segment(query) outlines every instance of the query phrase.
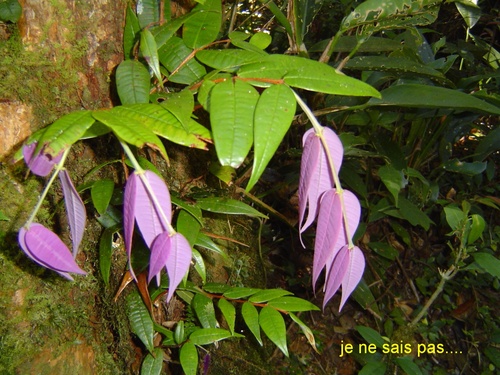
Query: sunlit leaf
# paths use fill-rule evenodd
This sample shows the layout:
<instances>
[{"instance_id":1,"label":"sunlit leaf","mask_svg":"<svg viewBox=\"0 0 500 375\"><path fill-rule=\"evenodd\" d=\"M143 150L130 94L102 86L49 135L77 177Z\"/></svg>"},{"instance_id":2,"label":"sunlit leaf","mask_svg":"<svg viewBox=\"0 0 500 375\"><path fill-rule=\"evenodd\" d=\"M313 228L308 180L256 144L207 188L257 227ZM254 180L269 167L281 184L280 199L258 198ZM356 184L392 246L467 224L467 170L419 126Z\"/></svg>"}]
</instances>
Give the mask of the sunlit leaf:
<instances>
[{"instance_id":1,"label":"sunlit leaf","mask_svg":"<svg viewBox=\"0 0 500 375\"><path fill-rule=\"evenodd\" d=\"M136 11L140 25L141 30L142 29L152 25L159 21L159 6L157 0L138 0L136 4Z\"/></svg>"},{"instance_id":2,"label":"sunlit leaf","mask_svg":"<svg viewBox=\"0 0 500 375\"><path fill-rule=\"evenodd\" d=\"M150 75L148 70L142 63L135 60L126 60L121 62L116 71L117 92L122 104L149 103L150 79Z\"/></svg>"},{"instance_id":3,"label":"sunlit leaf","mask_svg":"<svg viewBox=\"0 0 500 375\"><path fill-rule=\"evenodd\" d=\"M69 176L69 175L66 169L60 171L59 176L61 183L67 215L73 246L73 257L76 257L85 230L86 222L86 211L85 206L80 196L77 192Z\"/></svg>"},{"instance_id":4,"label":"sunlit leaf","mask_svg":"<svg viewBox=\"0 0 500 375\"><path fill-rule=\"evenodd\" d=\"M137 292L133 292L127 296L127 311L132 331L141 341L149 352L153 352L154 348L153 338L154 334L154 325L148 310L140 296Z\"/></svg>"},{"instance_id":5,"label":"sunlit leaf","mask_svg":"<svg viewBox=\"0 0 500 375\"><path fill-rule=\"evenodd\" d=\"M156 42L154 37L148 29L141 30L140 49L143 57L146 61L159 83L163 82L162 81L162 77L160 71L158 52Z\"/></svg>"},{"instance_id":6,"label":"sunlit leaf","mask_svg":"<svg viewBox=\"0 0 500 375\"><path fill-rule=\"evenodd\" d=\"M221 27L222 17L221 0L207 0L202 4L198 4L194 9L195 14L184 23L183 32L183 38L187 46L193 49L203 47L216 40Z\"/></svg>"},{"instance_id":7,"label":"sunlit leaf","mask_svg":"<svg viewBox=\"0 0 500 375\"><path fill-rule=\"evenodd\" d=\"M294 311L292 312L304 311L319 310L319 308L310 302L306 300L296 297L284 296L279 298L271 300L266 305L274 308L285 311Z\"/></svg>"},{"instance_id":8,"label":"sunlit leaf","mask_svg":"<svg viewBox=\"0 0 500 375\"><path fill-rule=\"evenodd\" d=\"M296 105L296 101L293 93L289 87L285 85L273 85L262 92L257 103L254 116L254 154L252 174L246 188L247 191L251 190L262 174L281 143L292 122L295 113Z\"/></svg>"},{"instance_id":9,"label":"sunlit leaf","mask_svg":"<svg viewBox=\"0 0 500 375\"><path fill-rule=\"evenodd\" d=\"M262 50L266 49L271 43L272 42L272 38L270 34L265 32L256 32L250 39L250 43L255 46Z\"/></svg>"},{"instance_id":10,"label":"sunlit leaf","mask_svg":"<svg viewBox=\"0 0 500 375\"><path fill-rule=\"evenodd\" d=\"M223 50L201 50L196 53L196 58L206 65L215 69L227 72L235 72L240 66L260 61L262 58L262 54L257 52L249 51L238 49L225 49Z\"/></svg>"},{"instance_id":11,"label":"sunlit leaf","mask_svg":"<svg viewBox=\"0 0 500 375\"><path fill-rule=\"evenodd\" d=\"M7 0L0 3L0 21L6 22L10 22L14 23L18 21L22 14L22 8L18 0Z\"/></svg>"},{"instance_id":12,"label":"sunlit leaf","mask_svg":"<svg viewBox=\"0 0 500 375\"><path fill-rule=\"evenodd\" d=\"M253 143L253 133L254 115L255 107L259 98L257 90L247 83L239 80L229 80L218 84L211 90L210 103L210 120L212 127L213 138L218 157L221 165L237 168L243 163Z\"/></svg>"},{"instance_id":13,"label":"sunlit leaf","mask_svg":"<svg viewBox=\"0 0 500 375\"><path fill-rule=\"evenodd\" d=\"M282 315L278 311L273 308L266 306L261 309L259 316L259 324L263 331L266 335L287 357L289 356L287 347L286 332L286 326Z\"/></svg>"},{"instance_id":14,"label":"sunlit leaf","mask_svg":"<svg viewBox=\"0 0 500 375\"><path fill-rule=\"evenodd\" d=\"M257 310L254 305L249 302L244 302L241 309L242 316L248 328L249 328L253 335L261 346L263 345L260 332L259 318L259 314Z\"/></svg>"},{"instance_id":15,"label":"sunlit leaf","mask_svg":"<svg viewBox=\"0 0 500 375\"><path fill-rule=\"evenodd\" d=\"M196 375L198 368L198 351L196 347L193 343L188 341L189 342L184 343L181 348L179 354L179 358L184 374L189 375Z\"/></svg>"},{"instance_id":16,"label":"sunlit leaf","mask_svg":"<svg viewBox=\"0 0 500 375\"><path fill-rule=\"evenodd\" d=\"M184 89L184 90L177 92L170 93L164 97L165 100L161 102L161 106L165 108L173 114L182 125L187 132L189 132L189 124L194 107L194 97L192 92L188 89Z\"/></svg>"}]
</instances>

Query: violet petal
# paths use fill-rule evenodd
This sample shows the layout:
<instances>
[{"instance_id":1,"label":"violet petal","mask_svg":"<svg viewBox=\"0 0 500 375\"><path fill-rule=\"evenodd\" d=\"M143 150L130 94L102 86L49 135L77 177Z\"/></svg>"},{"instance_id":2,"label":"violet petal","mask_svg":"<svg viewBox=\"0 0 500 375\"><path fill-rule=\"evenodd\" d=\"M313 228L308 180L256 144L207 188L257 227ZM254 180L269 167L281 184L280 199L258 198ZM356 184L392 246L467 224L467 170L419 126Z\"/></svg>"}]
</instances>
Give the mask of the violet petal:
<instances>
[{"instance_id":1,"label":"violet petal","mask_svg":"<svg viewBox=\"0 0 500 375\"><path fill-rule=\"evenodd\" d=\"M126 183L124 192L123 215L124 239L125 246L128 259L130 272L134 279L136 279L131 263L131 253L133 236L135 219L135 203L137 187L138 183L140 184L138 177L134 172L128 179Z\"/></svg>"},{"instance_id":2,"label":"violet petal","mask_svg":"<svg viewBox=\"0 0 500 375\"><path fill-rule=\"evenodd\" d=\"M325 293L323 303L323 309L336 292L342 283L344 276L349 265L350 253L347 245L344 245L338 252L334 260L329 273L328 272L326 276L325 289Z\"/></svg>"},{"instance_id":3,"label":"violet petal","mask_svg":"<svg viewBox=\"0 0 500 375\"><path fill-rule=\"evenodd\" d=\"M342 309L349 296L350 296L359 283L363 274L365 266L365 259L362 251L355 245L353 248L349 250L349 263L342 280L342 296L339 311Z\"/></svg>"},{"instance_id":4,"label":"violet petal","mask_svg":"<svg viewBox=\"0 0 500 375\"><path fill-rule=\"evenodd\" d=\"M159 285L159 276L161 271L166 265L168 257L170 253L171 247L171 238L168 232L164 232L157 236L153 242L151 248L151 252L149 268L148 283L151 281L154 276L156 276L158 285Z\"/></svg>"},{"instance_id":5,"label":"violet petal","mask_svg":"<svg viewBox=\"0 0 500 375\"><path fill-rule=\"evenodd\" d=\"M168 302L173 295L177 287L189 269L192 257L192 252L190 244L184 236L180 233L176 233L171 236L171 251L166 264L167 271L169 278L169 287L166 301Z\"/></svg>"}]
</instances>

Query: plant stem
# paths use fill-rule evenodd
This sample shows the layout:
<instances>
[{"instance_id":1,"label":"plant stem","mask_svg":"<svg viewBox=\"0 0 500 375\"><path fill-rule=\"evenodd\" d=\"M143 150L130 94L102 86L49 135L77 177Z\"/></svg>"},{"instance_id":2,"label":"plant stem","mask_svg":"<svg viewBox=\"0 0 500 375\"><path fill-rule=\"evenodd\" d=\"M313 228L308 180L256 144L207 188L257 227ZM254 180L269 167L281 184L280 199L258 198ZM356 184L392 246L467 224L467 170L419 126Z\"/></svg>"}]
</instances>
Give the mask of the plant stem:
<instances>
[{"instance_id":1,"label":"plant stem","mask_svg":"<svg viewBox=\"0 0 500 375\"><path fill-rule=\"evenodd\" d=\"M458 271L453 264L448 270L444 272L440 271L441 279L436 289L424 306L417 316L411 321L410 326L414 326L427 314L430 307L443 290L446 282L452 279Z\"/></svg>"},{"instance_id":2,"label":"plant stem","mask_svg":"<svg viewBox=\"0 0 500 375\"><path fill-rule=\"evenodd\" d=\"M51 186L55 180L61 170L63 169L65 161L69 153L70 149L71 148L67 148L64 152L62 156L53 173L48 181L33 210L29 218L25 224L24 227L28 228L34 220L46 197Z\"/></svg>"}]
</instances>

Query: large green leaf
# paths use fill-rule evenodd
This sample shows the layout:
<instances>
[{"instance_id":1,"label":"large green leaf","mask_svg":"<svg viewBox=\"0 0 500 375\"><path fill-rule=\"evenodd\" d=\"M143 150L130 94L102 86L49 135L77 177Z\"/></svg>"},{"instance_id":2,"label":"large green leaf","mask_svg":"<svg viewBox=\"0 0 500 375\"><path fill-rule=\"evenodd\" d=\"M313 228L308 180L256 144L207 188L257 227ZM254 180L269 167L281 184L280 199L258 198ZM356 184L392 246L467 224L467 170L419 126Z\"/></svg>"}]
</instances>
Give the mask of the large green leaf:
<instances>
[{"instance_id":1,"label":"large green leaf","mask_svg":"<svg viewBox=\"0 0 500 375\"><path fill-rule=\"evenodd\" d=\"M169 81L177 83L189 85L201 79L206 73L206 69L191 56L185 63L186 58L190 56L193 51L192 49L188 47L182 39L177 37L172 37L158 50L160 61L171 73L168 78ZM184 65L181 66L182 62Z\"/></svg>"},{"instance_id":2,"label":"large green leaf","mask_svg":"<svg viewBox=\"0 0 500 375\"><path fill-rule=\"evenodd\" d=\"M154 104L139 104L116 107L111 110L118 118L124 118L136 123L140 123L142 128L175 143L185 146L203 149L207 148L206 143L196 134L187 132L177 118L169 111L160 105Z\"/></svg>"},{"instance_id":3,"label":"large green leaf","mask_svg":"<svg viewBox=\"0 0 500 375\"><path fill-rule=\"evenodd\" d=\"M271 307L266 306L261 309L259 316L259 324L263 331L267 336L287 357L289 356L287 347L286 332L286 326L283 317L280 312Z\"/></svg>"},{"instance_id":4,"label":"large green leaf","mask_svg":"<svg viewBox=\"0 0 500 375\"><path fill-rule=\"evenodd\" d=\"M128 316L132 331L143 343L149 352L153 352L154 346L153 340L154 332L154 325L149 312L140 295L135 291L127 296L127 306Z\"/></svg>"},{"instance_id":5,"label":"large green leaf","mask_svg":"<svg viewBox=\"0 0 500 375\"><path fill-rule=\"evenodd\" d=\"M381 71L394 73L398 78L405 75L411 75L411 77L420 76L428 77L449 86L453 86L453 83L446 78L443 73L428 66L407 58L379 56L358 56L349 60L345 66L345 68L350 69L368 71Z\"/></svg>"},{"instance_id":6,"label":"large green leaf","mask_svg":"<svg viewBox=\"0 0 500 375\"><path fill-rule=\"evenodd\" d=\"M122 104L149 103L150 81L150 75L148 69L141 63L135 60L126 60L121 62L116 71L117 91Z\"/></svg>"},{"instance_id":7,"label":"large green leaf","mask_svg":"<svg viewBox=\"0 0 500 375\"><path fill-rule=\"evenodd\" d=\"M405 28L410 26L425 25L431 24L436 20L442 0L395 0L383 2L379 0L367 0L358 5L352 12L343 19L340 31L343 33L353 28L362 27L363 34L370 34L380 30L401 28Z\"/></svg>"},{"instance_id":8,"label":"large green leaf","mask_svg":"<svg viewBox=\"0 0 500 375\"><path fill-rule=\"evenodd\" d=\"M482 268L491 275L500 279L500 260L491 254L483 252L479 252L473 254L475 262Z\"/></svg>"},{"instance_id":9,"label":"large green leaf","mask_svg":"<svg viewBox=\"0 0 500 375\"><path fill-rule=\"evenodd\" d=\"M203 345L212 344L216 342L234 336L230 332L224 329L212 328L203 328L193 332L189 337L190 342L196 345ZM240 337L240 335L235 334L235 336Z\"/></svg>"},{"instance_id":10,"label":"large green leaf","mask_svg":"<svg viewBox=\"0 0 500 375\"><path fill-rule=\"evenodd\" d=\"M226 321L228 326L231 333L235 333L234 332L236 317L236 311L234 305L226 300L227 299L221 298L218 303L218 307L222 313Z\"/></svg>"},{"instance_id":11,"label":"large green leaf","mask_svg":"<svg viewBox=\"0 0 500 375\"><path fill-rule=\"evenodd\" d=\"M196 294L193 299L191 305L195 312L199 322L203 328L217 328L218 324L216 319L214 306L212 301L213 300L202 294Z\"/></svg>"},{"instance_id":12,"label":"large green leaf","mask_svg":"<svg viewBox=\"0 0 500 375\"><path fill-rule=\"evenodd\" d=\"M222 23L222 17L221 0L205 0L203 4L199 4L194 8L195 14L184 23L183 32L183 38L187 46L194 49L205 46L216 40Z\"/></svg>"},{"instance_id":13,"label":"large green leaf","mask_svg":"<svg viewBox=\"0 0 500 375\"><path fill-rule=\"evenodd\" d=\"M285 296L269 301L267 305L276 309L288 312L289 311L296 312L300 311L304 311L319 310L319 308L310 302L301 298L288 296Z\"/></svg>"},{"instance_id":14,"label":"large green leaf","mask_svg":"<svg viewBox=\"0 0 500 375\"><path fill-rule=\"evenodd\" d=\"M423 108L445 108L463 111L470 111L500 115L500 108L487 102L477 98L472 95L456 90L449 89L441 87L417 84L402 84L393 86L381 91L382 99L373 98L368 101L368 106L372 105L393 106Z\"/></svg>"},{"instance_id":15,"label":"large green leaf","mask_svg":"<svg viewBox=\"0 0 500 375\"><path fill-rule=\"evenodd\" d=\"M228 72L235 72L240 66L261 61L263 57L262 53L237 49L226 49L224 50L201 50L196 53L196 58L206 65L215 69Z\"/></svg>"},{"instance_id":16,"label":"large green leaf","mask_svg":"<svg viewBox=\"0 0 500 375\"><path fill-rule=\"evenodd\" d=\"M224 292L223 296L226 298L231 299L238 299L245 298L254 294L260 291L261 290L256 288L238 287L234 287Z\"/></svg>"},{"instance_id":17,"label":"large green leaf","mask_svg":"<svg viewBox=\"0 0 500 375\"><path fill-rule=\"evenodd\" d=\"M140 50L144 59L145 59L157 80L160 85L162 81L162 77L160 71L160 67L158 54L158 50L155 39L149 29L145 29L141 31L140 46Z\"/></svg>"},{"instance_id":18,"label":"large green leaf","mask_svg":"<svg viewBox=\"0 0 500 375\"><path fill-rule=\"evenodd\" d=\"M267 56L258 63L254 63L242 66L238 71L238 76L248 79L255 78L260 79L251 81L254 85L270 86L265 80L273 80L283 82L291 86L313 91L322 92L330 94L353 96L367 96L380 97L379 92L369 85L361 81L338 72L332 67L326 64L313 60L296 56L274 54Z\"/></svg>"},{"instance_id":19,"label":"large green leaf","mask_svg":"<svg viewBox=\"0 0 500 375\"><path fill-rule=\"evenodd\" d=\"M282 289L265 289L253 295L249 298L249 302L256 303L261 303L270 301L284 296L291 295L292 295L292 293L286 290Z\"/></svg>"},{"instance_id":20,"label":"large green leaf","mask_svg":"<svg viewBox=\"0 0 500 375\"><path fill-rule=\"evenodd\" d=\"M296 106L296 102L295 97L291 89L285 85L274 85L264 90L258 101L255 109L254 122L254 156L252 173L249 181L245 190L251 190L262 174L276 151L292 122L295 114Z\"/></svg>"},{"instance_id":21,"label":"large green leaf","mask_svg":"<svg viewBox=\"0 0 500 375\"><path fill-rule=\"evenodd\" d=\"M146 144L159 150L165 159L167 159L167 154L164 146L156 135L141 122L126 115L123 110L123 107L116 107L110 110L103 110L93 111L92 114L94 118L111 128L114 133L121 139L126 142L137 147L142 147Z\"/></svg>"},{"instance_id":22,"label":"large green leaf","mask_svg":"<svg viewBox=\"0 0 500 375\"><path fill-rule=\"evenodd\" d=\"M198 367L198 352L196 346L191 342L186 342L180 349L179 357L181 365L185 375L196 375Z\"/></svg>"},{"instance_id":23,"label":"large green leaf","mask_svg":"<svg viewBox=\"0 0 500 375\"><path fill-rule=\"evenodd\" d=\"M206 211L218 213L231 214L238 214L250 216L255 217L267 218L267 216L262 214L257 210L245 203L237 200L227 198L211 197L201 198L197 199L197 206Z\"/></svg>"},{"instance_id":24,"label":"large green leaf","mask_svg":"<svg viewBox=\"0 0 500 375\"><path fill-rule=\"evenodd\" d=\"M105 285L109 285L109 280L111 271L111 267L113 250L113 235L118 231L119 227L111 227L104 230L101 236L99 243L99 269Z\"/></svg>"},{"instance_id":25,"label":"large green leaf","mask_svg":"<svg viewBox=\"0 0 500 375\"><path fill-rule=\"evenodd\" d=\"M58 154L62 150L71 146L81 138L90 127L94 124L95 120L92 116L92 111L77 111L68 114L60 118L42 132L38 140L38 144L37 149L41 149L41 147L46 146L45 151L46 152L54 156Z\"/></svg>"},{"instance_id":26,"label":"large green leaf","mask_svg":"<svg viewBox=\"0 0 500 375\"><path fill-rule=\"evenodd\" d=\"M196 13L192 11L182 16L174 19L169 22L167 22L160 26L154 27L150 30L155 37L156 43L159 50L171 37L175 35L179 28L190 18Z\"/></svg>"},{"instance_id":27,"label":"large green leaf","mask_svg":"<svg viewBox=\"0 0 500 375\"><path fill-rule=\"evenodd\" d=\"M202 248L212 251L222 256L223 259L227 261L229 260L228 255L209 237L205 234L200 232L198 235L195 245Z\"/></svg>"},{"instance_id":28,"label":"large green leaf","mask_svg":"<svg viewBox=\"0 0 500 375\"><path fill-rule=\"evenodd\" d=\"M163 350L160 348L155 348L152 353L148 353L144 359L143 363L142 363L140 375L160 375L162 370L163 362L164 358L163 357Z\"/></svg>"},{"instance_id":29,"label":"large green leaf","mask_svg":"<svg viewBox=\"0 0 500 375\"><path fill-rule=\"evenodd\" d=\"M260 331L259 318L259 314L256 308L253 304L249 302L243 303L241 312L244 320L250 331L254 336L260 345L262 346L263 344L261 337Z\"/></svg>"},{"instance_id":30,"label":"large green leaf","mask_svg":"<svg viewBox=\"0 0 500 375\"><path fill-rule=\"evenodd\" d=\"M382 336L376 331L373 329L369 327L363 326L357 326L355 327L358 332L364 339L367 343L371 344L375 344L378 348L382 349L384 344L386 344L386 342Z\"/></svg>"},{"instance_id":31,"label":"large green leaf","mask_svg":"<svg viewBox=\"0 0 500 375\"><path fill-rule=\"evenodd\" d=\"M189 125L194 106L194 97L192 91L188 89L184 89L183 91L170 93L164 97L164 101L161 102L160 105L168 110L177 118L184 128L185 130L189 132Z\"/></svg>"},{"instance_id":32,"label":"large green leaf","mask_svg":"<svg viewBox=\"0 0 500 375\"><path fill-rule=\"evenodd\" d=\"M220 163L224 166L228 165L234 168L239 167L245 159L253 143L253 123L255 107L259 98L257 90L247 83L239 80L228 80L218 84L211 90L210 103L210 120L212 127L213 138Z\"/></svg>"},{"instance_id":33,"label":"large green leaf","mask_svg":"<svg viewBox=\"0 0 500 375\"><path fill-rule=\"evenodd\" d=\"M134 54L134 49L135 45L138 40L138 35L140 31L140 27L139 22L137 16L130 6L127 6L126 13L125 22L125 26L123 32L123 40L124 54L126 59L133 58Z\"/></svg>"},{"instance_id":34,"label":"large green leaf","mask_svg":"<svg viewBox=\"0 0 500 375\"><path fill-rule=\"evenodd\" d=\"M6 22L10 22L14 23L18 21L22 14L22 8L18 0L7 0L0 3L0 21Z\"/></svg>"},{"instance_id":35,"label":"large green leaf","mask_svg":"<svg viewBox=\"0 0 500 375\"><path fill-rule=\"evenodd\" d=\"M136 10L139 22L141 29L143 29L156 23L159 21L159 5L157 0L137 0Z\"/></svg>"},{"instance_id":36,"label":"large green leaf","mask_svg":"<svg viewBox=\"0 0 500 375\"><path fill-rule=\"evenodd\" d=\"M113 194L114 188L114 184L113 180L107 179L97 180L92 186L91 191L91 196L94 206L99 214L104 214L111 200Z\"/></svg>"}]
</instances>

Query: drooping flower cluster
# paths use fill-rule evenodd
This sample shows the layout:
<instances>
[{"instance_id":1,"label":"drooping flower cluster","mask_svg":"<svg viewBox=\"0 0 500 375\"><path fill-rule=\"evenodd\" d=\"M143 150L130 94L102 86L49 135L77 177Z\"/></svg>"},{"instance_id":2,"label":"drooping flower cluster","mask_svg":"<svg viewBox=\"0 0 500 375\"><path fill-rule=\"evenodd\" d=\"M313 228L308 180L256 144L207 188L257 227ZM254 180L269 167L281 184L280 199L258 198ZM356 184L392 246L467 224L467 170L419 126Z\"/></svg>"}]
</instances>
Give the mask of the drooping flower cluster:
<instances>
[{"instance_id":1,"label":"drooping flower cluster","mask_svg":"<svg viewBox=\"0 0 500 375\"><path fill-rule=\"evenodd\" d=\"M72 253L56 234L39 223L31 223L39 206L43 200L50 183L47 186L33 215L19 232L18 239L21 248L30 259L42 266L58 273L69 280L74 280L69 273L86 274L77 264L75 260L84 232L86 217L85 207L72 182L66 170L58 170L64 197L73 246ZM47 176L58 162L63 162L63 152L54 157L42 150L36 152L37 143L35 142L23 147L23 155L28 168L35 174L39 176Z\"/></svg>"},{"instance_id":2,"label":"drooping flower cluster","mask_svg":"<svg viewBox=\"0 0 500 375\"><path fill-rule=\"evenodd\" d=\"M354 194L341 188L338 178L338 174L343 158L343 149L341 141L333 131L325 126L318 129L310 129L304 134L299 187L299 231L301 235L317 218L317 227L314 251L313 270L312 280L314 289L320 274L325 269L324 299L323 308L342 284L342 296L340 306L340 310L361 279L365 265L363 253L352 241L352 237L359 223L361 210L359 201Z\"/></svg>"},{"instance_id":3,"label":"drooping flower cluster","mask_svg":"<svg viewBox=\"0 0 500 375\"><path fill-rule=\"evenodd\" d=\"M124 204L124 239L129 261L131 273L135 277L131 262L132 241L135 221L147 245L151 251L149 269L148 282L156 277L158 284L161 270L165 267L169 278L169 288L167 296L167 302L171 298L175 290L189 269L192 256L191 246L184 236L173 229L171 225L171 203L169 191L164 181L152 171L136 171L129 178L125 187Z\"/></svg>"}]
</instances>

